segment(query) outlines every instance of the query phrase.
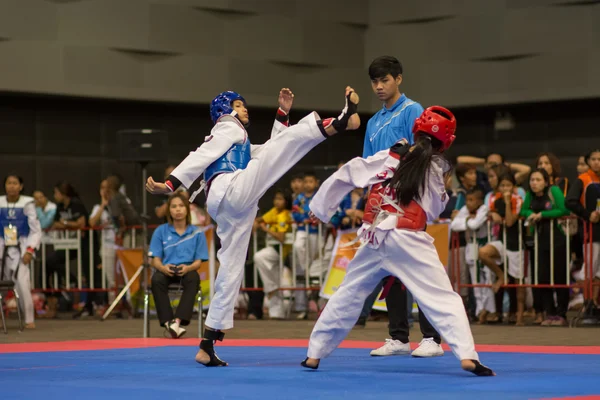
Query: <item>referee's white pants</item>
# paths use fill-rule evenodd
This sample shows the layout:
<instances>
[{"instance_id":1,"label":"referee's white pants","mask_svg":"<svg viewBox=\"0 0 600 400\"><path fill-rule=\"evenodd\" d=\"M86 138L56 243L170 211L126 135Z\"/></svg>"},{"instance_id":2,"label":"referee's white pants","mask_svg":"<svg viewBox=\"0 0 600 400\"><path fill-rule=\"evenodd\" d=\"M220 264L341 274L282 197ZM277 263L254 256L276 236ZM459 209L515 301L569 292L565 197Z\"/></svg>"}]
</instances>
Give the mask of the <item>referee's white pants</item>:
<instances>
[{"instance_id":1,"label":"referee's white pants","mask_svg":"<svg viewBox=\"0 0 600 400\"><path fill-rule=\"evenodd\" d=\"M415 232L397 229L389 232L378 249L373 249L367 246L360 248L348 266L344 281L326 305L311 334L307 357L319 359L327 357L341 342L356 323L365 300L380 280L389 275L397 276L412 294L427 318L446 341L455 355L460 360L466 359L479 360L475 347L468 320L461 297L453 291L447 274L444 267L440 261L431 236L424 232Z\"/></svg>"}]
</instances>

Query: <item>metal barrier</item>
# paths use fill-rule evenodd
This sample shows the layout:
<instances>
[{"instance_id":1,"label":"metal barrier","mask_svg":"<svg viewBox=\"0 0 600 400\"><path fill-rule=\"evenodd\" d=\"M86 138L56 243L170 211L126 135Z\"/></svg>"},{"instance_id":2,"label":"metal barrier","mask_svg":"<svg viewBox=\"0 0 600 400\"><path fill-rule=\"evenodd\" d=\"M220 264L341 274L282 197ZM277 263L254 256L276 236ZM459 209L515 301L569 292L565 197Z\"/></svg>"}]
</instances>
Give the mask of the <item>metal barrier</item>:
<instances>
[{"instance_id":1,"label":"metal barrier","mask_svg":"<svg viewBox=\"0 0 600 400\"><path fill-rule=\"evenodd\" d=\"M309 232L309 228L305 224L307 236L305 247L305 262L306 268L304 268L305 287L301 288L297 287L298 267L297 263L298 261L294 254L295 243L297 238L297 234L299 230L296 224L292 224L292 231L285 234L284 244L266 234L265 237L265 246L273 246L278 247L279 259L279 272L280 284L279 291L286 290L308 291L313 290L319 290L323 283L323 271L317 275L318 286L314 286L310 284L310 268L312 263L317 260L322 264L325 258L324 252L323 231L323 224L318 224L317 243L317 257L314 261L310 259L311 249L310 240L308 240ZM282 281L284 264L283 251L283 246L291 246L291 250L290 255L291 259L292 287L286 287ZM258 287L258 270L255 265L253 268L253 277L254 283L252 288L246 287L245 282L242 282L242 291L259 291L263 289ZM258 244L259 236L257 231L252 234L252 257L260 250Z\"/></svg>"},{"instance_id":2,"label":"metal barrier","mask_svg":"<svg viewBox=\"0 0 600 400\"><path fill-rule=\"evenodd\" d=\"M508 252L506 247L507 239L507 229L506 224L503 220L502 227L503 258L504 266L503 276L504 282L502 288L524 287L541 288L582 288L586 293L587 299L592 287L592 251L587 251L588 258L584 263L586 271L584 282L572 282L570 268L571 254L569 224L564 225L566 230L564 235L566 242L566 284L555 284L555 255L553 250L555 246L554 224L559 223L555 219L550 219L550 254L550 283L539 283L540 268L539 263L539 236L537 223L533 229L534 274L532 283L523 282L528 272L524 267L524 262L527 258L528 249L524 246L523 233L523 228L527 226L523 219L518 219L519 241L519 274L518 283L508 284ZM460 289L464 287L492 287L492 285L477 282L462 284L460 277L460 270L463 266L461 265L458 232L452 232L452 259L454 266L454 276L451 276L456 291L460 293ZM492 221L487 221L488 243L491 242ZM591 237L587 237L584 242L584 246L591 246ZM563 217L559 220L568 220L576 217ZM477 246L473 247L478 250Z\"/></svg>"}]
</instances>

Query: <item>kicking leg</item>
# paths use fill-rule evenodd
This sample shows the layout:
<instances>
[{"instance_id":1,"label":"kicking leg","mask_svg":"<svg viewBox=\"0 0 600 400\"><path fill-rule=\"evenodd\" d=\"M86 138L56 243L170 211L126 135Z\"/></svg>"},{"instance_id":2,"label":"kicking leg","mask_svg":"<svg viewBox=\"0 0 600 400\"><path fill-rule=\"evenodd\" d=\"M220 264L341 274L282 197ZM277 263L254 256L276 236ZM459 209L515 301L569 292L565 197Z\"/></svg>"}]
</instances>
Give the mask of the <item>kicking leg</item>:
<instances>
[{"instance_id":1,"label":"kicking leg","mask_svg":"<svg viewBox=\"0 0 600 400\"><path fill-rule=\"evenodd\" d=\"M312 331L307 352L307 358L301 365L305 367L316 369L320 359L328 356L344 339L355 324L358 318L365 300L375 286L387 275L378 267L381 263L381 257L378 251L367 247L361 247L347 268L347 273L342 284L328 302Z\"/></svg>"},{"instance_id":2,"label":"kicking leg","mask_svg":"<svg viewBox=\"0 0 600 400\"><path fill-rule=\"evenodd\" d=\"M481 368L493 374L490 369L479 364L479 357L475 349L474 343L467 316L460 296L453 291L449 279L436 251L431 237L423 232L396 231L390 233L383 244L385 270L399 278L413 295L426 316L435 328L448 343L456 357L460 360L462 368L478 375L485 375Z\"/></svg>"},{"instance_id":3,"label":"kicking leg","mask_svg":"<svg viewBox=\"0 0 600 400\"><path fill-rule=\"evenodd\" d=\"M247 167L236 176L231 187L231 191L226 196L235 210L244 210L255 205L268 189L272 186L313 148L323 141L329 136L347 130L356 130L360 125L360 120L356 112L359 99L357 94L349 86L346 90L346 106L338 118L330 118L322 121L315 111L305 117L297 124L288 128L264 144L258 155L250 161Z\"/></svg>"}]
</instances>

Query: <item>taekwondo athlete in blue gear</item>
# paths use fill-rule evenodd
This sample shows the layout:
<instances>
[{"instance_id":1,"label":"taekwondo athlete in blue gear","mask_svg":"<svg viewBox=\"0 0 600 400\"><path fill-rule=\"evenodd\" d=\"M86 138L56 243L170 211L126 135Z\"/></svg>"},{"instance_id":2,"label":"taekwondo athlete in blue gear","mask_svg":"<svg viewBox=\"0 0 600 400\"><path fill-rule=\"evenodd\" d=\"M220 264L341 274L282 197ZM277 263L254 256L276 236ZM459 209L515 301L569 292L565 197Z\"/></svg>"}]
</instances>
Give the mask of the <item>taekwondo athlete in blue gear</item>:
<instances>
[{"instance_id":1,"label":"taekwondo athlete in blue gear","mask_svg":"<svg viewBox=\"0 0 600 400\"><path fill-rule=\"evenodd\" d=\"M147 190L154 194L164 194L172 192L182 185L188 189L203 174L206 181L207 210L217 225L217 234L222 241L217 256L221 264L214 284L215 290L206 321L206 329L195 360L206 366L227 366L225 362L219 359L214 350L214 341L223 339L224 335L222 331L233 327L233 316L235 303L243 277L247 251L259 200L269 188L314 147L333 134L359 128L360 120L356 112L359 99L351 87L346 87L346 105L339 117L322 120L314 111L289 128L287 116L293 101L293 94L287 87L280 91L278 111L270 140L261 146L251 145L245 128L250 121L244 97L234 92L222 92L211 103L211 118L215 124L202 145L188 155L173 171L165 183L155 182L150 176L146 185Z\"/></svg>"},{"instance_id":2,"label":"taekwondo athlete in blue gear","mask_svg":"<svg viewBox=\"0 0 600 400\"><path fill-rule=\"evenodd\" d=\"M34 328L34 307L31 292L29 263L35 254L35 250L39 247L42 234L41 227L35 209L34 198L20 194L23 187L22 179L15 175L8 175L5 180L6 196L0 196L0 224L3 233L0 237L0 280L12 280L15 284L15 289L19 296L19 300L25 315L25 323L27 328Z\"/></svg>"}]
</instances>

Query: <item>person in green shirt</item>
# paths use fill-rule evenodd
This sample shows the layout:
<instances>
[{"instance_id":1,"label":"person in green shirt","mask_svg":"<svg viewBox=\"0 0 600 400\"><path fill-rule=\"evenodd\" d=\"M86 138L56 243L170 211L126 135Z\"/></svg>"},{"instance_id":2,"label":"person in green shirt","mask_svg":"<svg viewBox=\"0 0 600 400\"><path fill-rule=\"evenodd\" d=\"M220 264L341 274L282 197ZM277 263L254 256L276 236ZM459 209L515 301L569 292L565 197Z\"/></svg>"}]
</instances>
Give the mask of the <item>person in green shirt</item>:
<instances>
[{"instance_id":1,"label":"person in green shirt","mask_svg":"<svg viewBox=\"0 0 600 400\"><path fill-rule=\"evenodd\" d=\"M537 272L535 261L536 257L535 248L531 251L532 281L539 284L550 284L552 275L555 284L566 284L567 263L566 256L566 242L567 238L558 223L557 218L567 216L571 213L566 207L563 193L559 187L550 185L550 178L546 170L540 168L531 172L529 180L530 189L526 194L520 215L526 219L526 227L532 236L537 229L538 242L537 257ZM534 302L537 307L536 312L544 312L546 318L540 323L545 326L562 326L567 325L566 316L569 300L569 290L565 288L534 288ZM558 306L554 302L554 292L556 292Z\"/></svg>"}]
</instances>

